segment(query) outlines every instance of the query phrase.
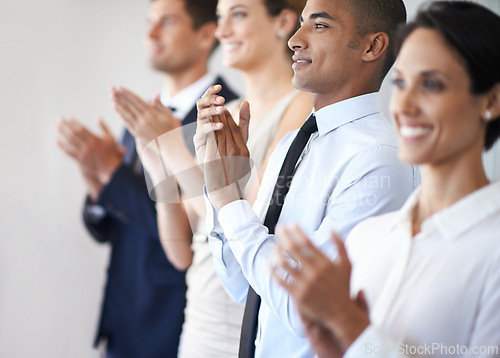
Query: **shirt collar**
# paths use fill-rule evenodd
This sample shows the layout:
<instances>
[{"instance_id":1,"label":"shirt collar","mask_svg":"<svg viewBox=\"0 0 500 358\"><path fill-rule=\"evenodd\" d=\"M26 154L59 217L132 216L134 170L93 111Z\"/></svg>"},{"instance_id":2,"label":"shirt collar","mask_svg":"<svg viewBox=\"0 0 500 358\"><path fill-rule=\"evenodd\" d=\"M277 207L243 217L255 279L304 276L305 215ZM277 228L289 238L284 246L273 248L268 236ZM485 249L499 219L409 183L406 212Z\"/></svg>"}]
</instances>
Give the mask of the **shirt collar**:
<instances>
[{"instance_id":1,"label":"shirt collar","mask_svg":"<svg viewBox=\"0 0 500 358\"><path fill-rule=\"evenodd\" d=\"M378 92L375 92L347 99L327 106L322 108L317 111L313 111L317 121L319 135L325 134L343 125L373 114L381 112L380 100L380 96Z\"/></svg>"},{"instance_id":2,"label":"shirt collar","mask_svg":"<svg viewBox=\"0 0 500 358\"><path fill-rule=\"evenodd\" d=\"M463 198L449 207L437 213L431 217L444 238L452 240L458 237L492 215L500 213L500 181L490 184L478 190Z\"/></svg>"},{"instance_id":3,"label":"shirt collar","mask_svg":"<svg viewBox=\"0 0 500 358\"><path fill-rule=\"evenodd\" d=\"M474 227L492 215L500 215L500 181L496 181L466 196L447 208L438 212L425 220L421 225L422 231L429 229L436 228L440 233L443 238L450 241L456 239L466 232ZM417 203L421 188L419 187L412 193L389 226L389 231L399 224L408 225L411 229L412 212Z\"/></svg>"},{"instance_id":4,"label":"shirt collar","mask_svg":"<svg viewBox=\"0 0 500 358\"><path fill-rule=\"evenodd\" d=\"M175 109L174 116L179 118L184 119L192 109L194 104L215 81L215 75L208 73L173 96L171 96L165 88L161 91L160 98L163 105L168 107L172 107Z\"/></svg>"},{"instance_id":5,"label":"shirt collar","mask_svg":"<svg viewBox=\"0 0 500 358\"><path fill-rule=\"evenodd\" d=\"M388 227L388 232L392 231L395 227L401 224L408 226L411 231L412 225L412 212L418 201L419 196L421 191L421 187L419 186L412 192L400 210L395 213L394 219L390 223ZM411 232L410 235L411 238Z\"/></svg>"}]
</instances>

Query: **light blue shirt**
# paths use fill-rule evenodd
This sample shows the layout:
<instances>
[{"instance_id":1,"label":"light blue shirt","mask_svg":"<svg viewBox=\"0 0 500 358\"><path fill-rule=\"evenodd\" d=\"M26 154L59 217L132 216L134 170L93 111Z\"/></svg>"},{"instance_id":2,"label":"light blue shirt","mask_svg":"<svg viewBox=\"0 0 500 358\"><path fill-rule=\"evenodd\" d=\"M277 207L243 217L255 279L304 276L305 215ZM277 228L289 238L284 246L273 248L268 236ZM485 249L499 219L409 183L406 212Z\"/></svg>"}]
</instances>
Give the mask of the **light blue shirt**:
<instances>
[{"instance_id":1,"label":"light blue shirt","mask_svg":"<svg viewBox=\"0 0 500 358\"><path fill-rule=\"evenodd\" d=\"M399 209L418 183L418 176L412 167L400 163L397 154L397 142L394 128L380 111L379 93L371 93L327 106L315 112L319 132L312 135L299 162L281 213L278 224L296 222L322 251L332 258L336 255L330 233L334 228L344 239L353 227L365 218ZM271 277L270 268L275 260L276 237L269 234L263 223L274 187L286 153L297 132L294 131L283 138L269 159L257 199L252 208L246 200L234 201L223 207L218 214L214 209L208 210L207 221L210 232L210 245L214 258L217 272L230 296L238 302L245 302L249 283L262 298L259 314L255 357L281 357L294 358L314 356L306 338L291 298ZM206 196L207 205L211 206Z\"/></svg>"}]
</instances>

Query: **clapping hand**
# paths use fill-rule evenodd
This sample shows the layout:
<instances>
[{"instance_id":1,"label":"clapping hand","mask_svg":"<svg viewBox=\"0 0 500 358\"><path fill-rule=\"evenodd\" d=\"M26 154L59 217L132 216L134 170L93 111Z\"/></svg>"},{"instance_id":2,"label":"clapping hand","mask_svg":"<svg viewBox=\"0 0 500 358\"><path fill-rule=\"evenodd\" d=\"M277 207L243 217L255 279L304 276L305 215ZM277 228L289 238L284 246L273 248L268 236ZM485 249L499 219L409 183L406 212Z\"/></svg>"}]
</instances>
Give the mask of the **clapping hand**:
<instances>
[{"instance_id":1,"label":"clapping hand","mask_svg":"<svg viewBox=\"0 0 500 358\"><path fill-rule=\"evenodd\" d=\"M203 165L206 188L211 202L217 210L230 202L243 198L243 188L250 172L249 151L246 145L250 118L250 111L248 101L242 104L240 109L239 126L235 123L229 111L223 106L224 98L216 94L222 89L221 85L216 85L209 88L197 102L198 113L196 134L193 138L198 162Z\"/></svg>"},{"instance_id":2,"label":"clapping hand","mask_svg":"<svg viewBox=\"0 0 500 358\"><path fill-rule=\"evenodd\" d=\"M272 272L274 278L292 297L309 331L315 337L310 337L311 342L318 346L318 351L336 348L335 354L342 356L345 351L370 323L368 314L362 293L353 301L350 296L350 285L351 263L342 240L333 232L331 236L339 254L333 262L318 249L296 225L287 227L280 227L278 231L279 245L277 252L278 263Z\"/></svg>"},{"instance_id":3,"label":"clapping hand","mask_svg":"<svg viewBox=\"0 0 500 358\"><path fill-rule=\"evenodd\" d=\"M304 315L299 311L299 315L307 337L313 350L314 350L319 358L341 358L343 355L342 350L336 338L328 328L320 323L314 321Z\"/></svg>"},{"instance_id":4,"label":"clapping hand","mask_svg":"<svg viewBox=\"0 0 500 358\"><path fill-rule=\"evenodd\" d=\"M125 88L121 87L112 87L111 91L114 108L123 120L126 126L131 133L141 145L141 149L150 142L165 133L180 127L181 123L180 119L174 117L171 110L162 104L158 96L153 99L152 104L143 100L137 95Z\"/></svg>"},{"instance_id":5,"label":"clapping hand","mask_svg":"<svg viewBox=\"0 0 500 358\"><path fill-rule=\"evenodd\" d=\"M111 176L119 165L125 152L125 148L117 144L112 134L108 128L100 118L98 118L98 123L102 133L100 136L93 133L80 123L74 117L61 117L58 122L57 127L58 134L56 142L63 151L77 161L84 172L88 174L92 173L99 182L105 185L109 181Z\"/></svg>"}]
</instances>

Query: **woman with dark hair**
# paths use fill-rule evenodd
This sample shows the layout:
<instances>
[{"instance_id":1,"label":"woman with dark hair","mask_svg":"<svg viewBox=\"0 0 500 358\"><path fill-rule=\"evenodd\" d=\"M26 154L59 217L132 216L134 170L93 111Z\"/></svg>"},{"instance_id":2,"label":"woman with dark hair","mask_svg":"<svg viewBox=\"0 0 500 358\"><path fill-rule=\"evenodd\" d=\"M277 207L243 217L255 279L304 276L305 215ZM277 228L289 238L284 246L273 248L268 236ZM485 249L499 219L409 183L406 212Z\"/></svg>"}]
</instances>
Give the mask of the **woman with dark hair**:
<instances>
[{"instance_id":1,"label":"woman with dark hair","mask_svg":"<svg viewBox=\"0 0 500 358\"><path fill-rule=\"evenodd\" d=\"M344 246L334 234L334 241L338 249L338 257L333 263L317 249L297 227L282 228L280 237L282 250L278 254L278 269L288 272L287 280L276 278L293 296L306 328L311 344L320 357L462 356L473 357L499 357L500 343L500 182L489 182L480 158L484 149L489 149L500 135L500 43L497 38L500 31L500 17L480 5L459 1L436 1L419 11L415 20L402 31L402 46L395 66L394 89L391 108L398 130L401 159L408 163L421 165L422 184L399 211L366 220L353 229Z\"/></svg>"}]
</instances>

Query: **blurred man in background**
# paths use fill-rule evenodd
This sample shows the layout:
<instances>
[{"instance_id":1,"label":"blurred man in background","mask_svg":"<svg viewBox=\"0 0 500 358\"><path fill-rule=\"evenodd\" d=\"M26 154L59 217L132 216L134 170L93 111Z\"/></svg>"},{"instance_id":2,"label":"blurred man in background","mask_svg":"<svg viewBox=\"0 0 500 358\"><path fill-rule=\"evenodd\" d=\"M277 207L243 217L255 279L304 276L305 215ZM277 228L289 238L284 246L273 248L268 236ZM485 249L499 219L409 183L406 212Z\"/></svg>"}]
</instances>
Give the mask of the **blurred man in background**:
<instances>
[{"instance_id":1,"label":"blurred man in background","mask_svg":"<svg viewBox=\"0 0 500 358\"><path fill-rule=\"evenodd\" d=\"M95 345L105 341L106 357L113 358L133 357L164 358L176 358L183 319L186 287L184 273L176 269L167 259L160 244L154 203L149 197L142 167L136 152L135 140L126 130L121 145L117 144L112 134L100 118L99 123L102 134L97 136L74 118L61 118L57 126L59 147L77 162L88 190L83 212L84 223L96 241L109 243L112 248L104 297ZM216 0L153 0L149 14L150 28L147 34L147 44L151 66L165 75L161 98L163 105L170 107L174 116L182 120L183 124L196 122L196 101L210 85L219 83L228 88L220 78L208 73L207 62L216 44L214 33L216 28ZM192 133L184 132L187 146L192 147ZM224 96L229 100L235 98L235 94L229 91Z\"/></svg>"}]
</instances>

